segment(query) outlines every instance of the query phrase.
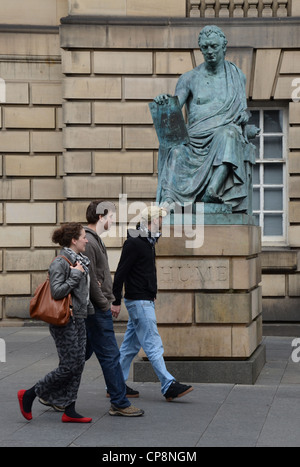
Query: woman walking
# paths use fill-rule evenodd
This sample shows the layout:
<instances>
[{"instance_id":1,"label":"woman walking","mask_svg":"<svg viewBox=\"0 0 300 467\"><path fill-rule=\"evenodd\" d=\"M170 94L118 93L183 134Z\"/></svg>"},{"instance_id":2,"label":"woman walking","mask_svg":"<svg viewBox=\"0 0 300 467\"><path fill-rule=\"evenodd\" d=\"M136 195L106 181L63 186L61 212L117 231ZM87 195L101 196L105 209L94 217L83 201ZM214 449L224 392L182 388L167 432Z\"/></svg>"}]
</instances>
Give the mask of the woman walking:
<instances>
[{"instance_id":1,"label":"woman walking","mask_svg":"<svg viewBox=\"0 0 300 467\"><path fill-rule=\"evenodd\" d=\"M36 383L31 389L18 391L18 397L21 413L28 420L32 420L32 404L37 395L40 401L46 405L63 410L62 422L87 423L93 420L79 415L75 409L76 399L85 362L86 336L85 319L88 313L93 313L93 307L89 303L89 274L88 269L89 259L83 255L87 241L85 231L82 225L78 223L68 223L55 230L52 236L52 241L62 247L60 255L56 257L49 267L49 274L51 293L54 299L61 299L71 292L72 300L72 316L67 324L63 326L49 325L50 332L55 342L59 359L59 366ZM71 262L72 266L62 257L64 256Z\"/></svg>"}]
</instances>

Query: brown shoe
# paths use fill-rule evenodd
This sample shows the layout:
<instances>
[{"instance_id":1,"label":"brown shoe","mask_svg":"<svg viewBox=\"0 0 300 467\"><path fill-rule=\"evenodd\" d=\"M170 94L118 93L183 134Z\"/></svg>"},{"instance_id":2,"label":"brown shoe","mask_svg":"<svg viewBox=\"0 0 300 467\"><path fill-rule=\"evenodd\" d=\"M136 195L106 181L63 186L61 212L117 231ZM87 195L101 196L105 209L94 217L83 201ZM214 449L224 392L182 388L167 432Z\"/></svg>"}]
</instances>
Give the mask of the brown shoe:
<instances>
[{"instance_id":1,"label":"brown shoe","mask_svg":"<svg viewBox=\"0 0 300 467\"><path fill-rule=\"evenodd\" d=\"M109 414L113 416L118 416L135 417L140 416L144 414L144 411L135 407L132 405L131 405L128 407L124 408L120 408L113 405L111 405L111 407L109 411Z\"/></svg>"}]
</instances>

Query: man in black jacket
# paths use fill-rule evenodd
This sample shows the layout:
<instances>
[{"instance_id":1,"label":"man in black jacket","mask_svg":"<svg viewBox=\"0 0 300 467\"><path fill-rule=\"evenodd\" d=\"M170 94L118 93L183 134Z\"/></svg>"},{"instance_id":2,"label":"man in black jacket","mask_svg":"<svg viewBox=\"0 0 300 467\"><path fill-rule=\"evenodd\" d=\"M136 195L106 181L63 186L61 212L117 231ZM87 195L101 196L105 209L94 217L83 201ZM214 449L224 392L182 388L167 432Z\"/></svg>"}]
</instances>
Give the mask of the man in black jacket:
<instances>
[{"instance_id":1,"label":"man in black jacket","mask_svg":"<svg viewBox=\"0 0 300 467\"><path fill-rule=\"evenodd\" d=\"M162 224L162 219L166 214L165 210L157 206L152 206L143 210L141 214L141 221L136 230L129 230L127 239L124 243L121 256L114 280L113 291L115 298L111 308L113 313L118 313L120 309L123 285L125 282L125 303L129 316L127 328L120 350L120 359L125 381L128 379L130 366L133 359L142 347L161 383L161 390L167 401L170 401L177 397L181 397L194 389L190 386L180 384L167 370L163 356L164 349L157 327L154 302L157 292L157 281L155 259L155 245L159 237Z\"/></svg>"}]
</instances>

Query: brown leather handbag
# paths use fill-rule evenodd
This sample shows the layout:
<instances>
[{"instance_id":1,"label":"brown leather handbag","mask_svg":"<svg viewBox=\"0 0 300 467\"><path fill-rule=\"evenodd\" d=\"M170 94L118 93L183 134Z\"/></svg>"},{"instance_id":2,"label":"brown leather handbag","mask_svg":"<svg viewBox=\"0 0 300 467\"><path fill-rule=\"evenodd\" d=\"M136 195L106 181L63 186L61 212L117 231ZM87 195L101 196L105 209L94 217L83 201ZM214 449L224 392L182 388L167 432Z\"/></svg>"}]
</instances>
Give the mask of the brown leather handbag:
<instances>
[{"instance_id":1,"label":"brown leather handbag","mask_svg":"<svg viewBox=\"0 0 300 467\"><path fill-rule=\"evenodd\" d=\"M29 310L31 318L43 321L47 323L59 326L63 326L67 324L72 314L71 305L71 292L64 298L57 300L53 299L51 293L49 275L48 273L47 279L41 284L37 288L32 299L31 298ZM64 256L60 255L62 257L71 265L73 264Z\"/></svg>"}]
</instances>

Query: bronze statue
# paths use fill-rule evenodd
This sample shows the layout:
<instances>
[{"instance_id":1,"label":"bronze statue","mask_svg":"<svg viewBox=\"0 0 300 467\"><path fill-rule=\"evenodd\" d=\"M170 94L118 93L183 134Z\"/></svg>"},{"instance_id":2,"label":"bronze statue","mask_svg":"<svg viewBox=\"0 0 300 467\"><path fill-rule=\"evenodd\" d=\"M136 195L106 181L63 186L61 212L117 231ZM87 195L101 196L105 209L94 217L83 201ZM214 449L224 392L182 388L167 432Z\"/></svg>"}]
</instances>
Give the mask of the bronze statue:
<instances>
[{"instance_id":1,"label":"bronze statue","mask_svg":"<svg viewBox=\"0 0 300 467\"><path fill-rule=\"evenodd\" d=\"M248 187L247 162L251 165L255 163L255 146L248 142L248 137L255 137L259 129L246 125L250 115L247 109L245 86L246 78L242 71L234 64L225 60L227 40L223 32L217 26L205 26L199 34L199 46L206 62L185 73L179 78L175 91L180 107L186 106L188 135L190 141L167 147L160 145L159 160L159 173L157 199L158 203L194 203L198 201L208 203L225 203L230 205L233 212L248 212ZM168 103L169 95L163 94L153 99L156 104L163 105Z\"/></svg>"}]
</instances>

